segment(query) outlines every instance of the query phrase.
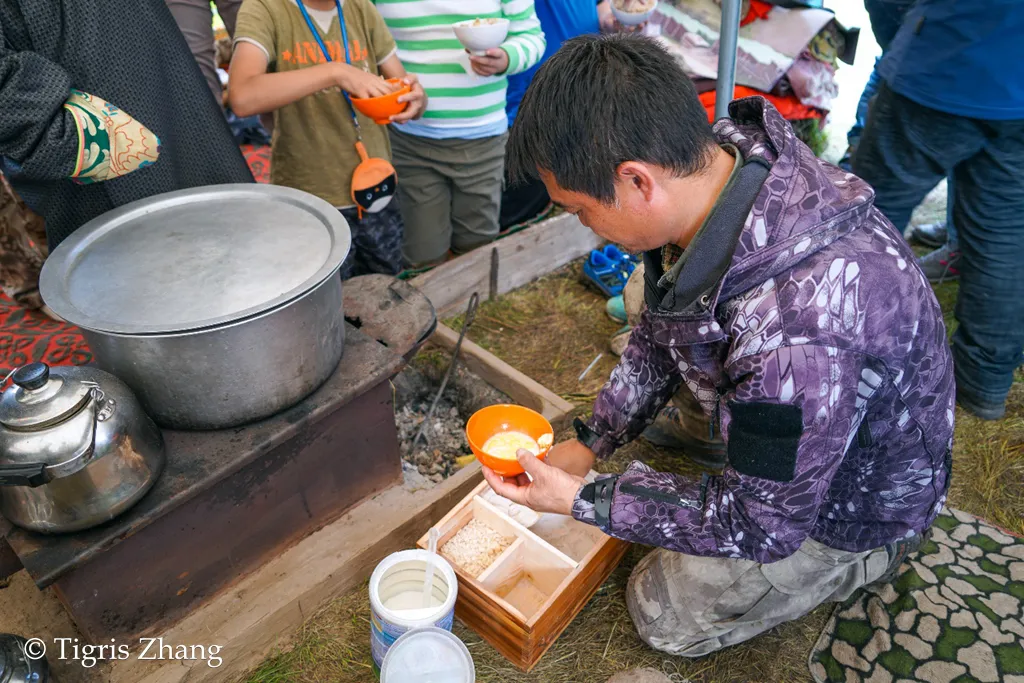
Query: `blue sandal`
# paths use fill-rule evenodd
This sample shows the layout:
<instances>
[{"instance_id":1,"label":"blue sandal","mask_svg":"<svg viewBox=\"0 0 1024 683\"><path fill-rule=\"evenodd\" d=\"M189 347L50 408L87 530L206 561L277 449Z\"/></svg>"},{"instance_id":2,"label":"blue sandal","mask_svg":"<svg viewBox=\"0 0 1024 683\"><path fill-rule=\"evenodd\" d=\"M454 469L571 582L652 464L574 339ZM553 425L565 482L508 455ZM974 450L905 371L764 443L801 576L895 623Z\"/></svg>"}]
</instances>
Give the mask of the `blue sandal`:
<instances>
[{"instance_id":1,"label":"blue sandal","mask_svg":"<svg viewBox=\"0 0 1024 683\"><path fill-rule=\"evenodd\" d=\"M583 271L587 281L598 288L606 296L610 298L621 295L626 279L620 262L609 258L602 250L592 250L583 266Z\"/></svg>"},{"instance_id":2,"label":"blue sandal","mask_svg":"<svg viewBox=\"0 0 1024 683\"><path fill-rule=\"evenodd\" d=\"M636 266L639 262L639 258L633 256L621 251L615 244L608 244L602 250L605 256L611 261L619 263L621 268L625 271L626 280L632 274Z\"/></svg>"}]
</instances>

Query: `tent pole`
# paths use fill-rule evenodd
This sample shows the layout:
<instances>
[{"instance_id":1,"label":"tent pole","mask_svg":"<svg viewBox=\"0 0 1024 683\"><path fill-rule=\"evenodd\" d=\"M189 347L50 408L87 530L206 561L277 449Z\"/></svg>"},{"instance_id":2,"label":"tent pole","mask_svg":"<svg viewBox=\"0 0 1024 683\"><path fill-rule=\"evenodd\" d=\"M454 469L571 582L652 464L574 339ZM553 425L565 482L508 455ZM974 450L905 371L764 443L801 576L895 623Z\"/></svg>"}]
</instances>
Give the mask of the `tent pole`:
<instances>
[{"instance_id":1,"label":"tent pole","mask_svg":"<svg viewBox=\"0 0 1024 683\"><path fill-rule=\"evenodd\" d=\"M716 87L715 120L728 116L728 104L732 101L735 84L738 35L742 0L721 0L721 18L718 63L718 74Z\"/></svg>"}]
</instances>

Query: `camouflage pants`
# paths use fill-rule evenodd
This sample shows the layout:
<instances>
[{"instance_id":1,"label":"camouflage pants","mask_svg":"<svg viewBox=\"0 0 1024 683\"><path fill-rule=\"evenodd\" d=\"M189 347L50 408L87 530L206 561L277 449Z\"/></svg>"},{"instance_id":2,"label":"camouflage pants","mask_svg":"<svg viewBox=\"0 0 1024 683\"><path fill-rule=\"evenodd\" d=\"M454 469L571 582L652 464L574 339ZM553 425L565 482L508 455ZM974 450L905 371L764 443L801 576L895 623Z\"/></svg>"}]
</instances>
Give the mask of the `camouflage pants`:
<instances>
[{"instance_id":1,"label":"camouflage pants","mask_svg":"<svg viewBox=\"0 0 1024 683\"><path fill-rule=\"evenodd\" d=\"M746 641L780 624L797 619L825 602L844 601L858 589L879 579L889 566L889 554L885 548L862 552L849 552L832 549L808 538L796 553L775 563L764 564L742 559L696 557L661 549L654 550L637 565L630 579L626 595L628 609L641 638L653 648L675 655L697 657Z\"/></svg>"},{"instance_id":2,"label":"camouflage pants","mask_svg":"<svg viewBox=\"0 0 1024 683\"><path fill-rule=\"evenodd\" d=\"M0 291L24 307L30 309L38 309L43 305L38 290L39 275L47 253L47 242L44 220L29 209L15 192L5 177L0 173Z\"/></svg>"}]
</instances>

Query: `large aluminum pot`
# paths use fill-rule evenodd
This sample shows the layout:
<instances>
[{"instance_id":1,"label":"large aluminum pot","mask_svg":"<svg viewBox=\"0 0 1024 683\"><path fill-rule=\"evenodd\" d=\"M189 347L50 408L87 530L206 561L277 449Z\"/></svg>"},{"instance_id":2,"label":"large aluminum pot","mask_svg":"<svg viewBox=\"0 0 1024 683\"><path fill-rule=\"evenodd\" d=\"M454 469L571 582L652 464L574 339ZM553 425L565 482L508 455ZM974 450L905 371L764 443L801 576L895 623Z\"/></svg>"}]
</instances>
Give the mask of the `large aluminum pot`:
<instances>
[{"instance_id":1,"label":"large aluminum pot","mask_svg":"<svg viewBox=\"0 0 1024 683\"><path fill-rule=\"evenodd\" d=\"M255 184L206 187L161 195L116 209L83 226L55 250L44 266L40 282L41 296L54 312L82 329L100 367L119 377L134 390L148 413L163 427L182 429L222 429L268 417L295 404L318 388L335 370L343 353L344 337L341 284L338 271L350 248L350 233L344 217L327 202L292 188Z\"/></svg>"}]
</instances>

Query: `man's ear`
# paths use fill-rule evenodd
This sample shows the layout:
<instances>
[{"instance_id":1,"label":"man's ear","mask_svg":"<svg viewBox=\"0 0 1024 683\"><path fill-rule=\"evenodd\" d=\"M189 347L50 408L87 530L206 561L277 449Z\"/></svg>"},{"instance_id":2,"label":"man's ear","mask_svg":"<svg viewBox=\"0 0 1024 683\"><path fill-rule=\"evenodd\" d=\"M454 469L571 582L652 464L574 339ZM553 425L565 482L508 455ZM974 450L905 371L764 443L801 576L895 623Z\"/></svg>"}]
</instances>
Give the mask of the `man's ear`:
<instances>
[{"instance_id":1,"label":"man's ear","mask_svg":"<svg viewBox=\"0 0 1024 683\"><path fill-rule=\"evenodd\" d=\"M646 203L653 200L657 187L656 179L646 164L634 161L627 161L620 164L616 170L616 183L619 187L620 196L626 197L633 193L638 193Z\"/></svg>"}]
</instances>

